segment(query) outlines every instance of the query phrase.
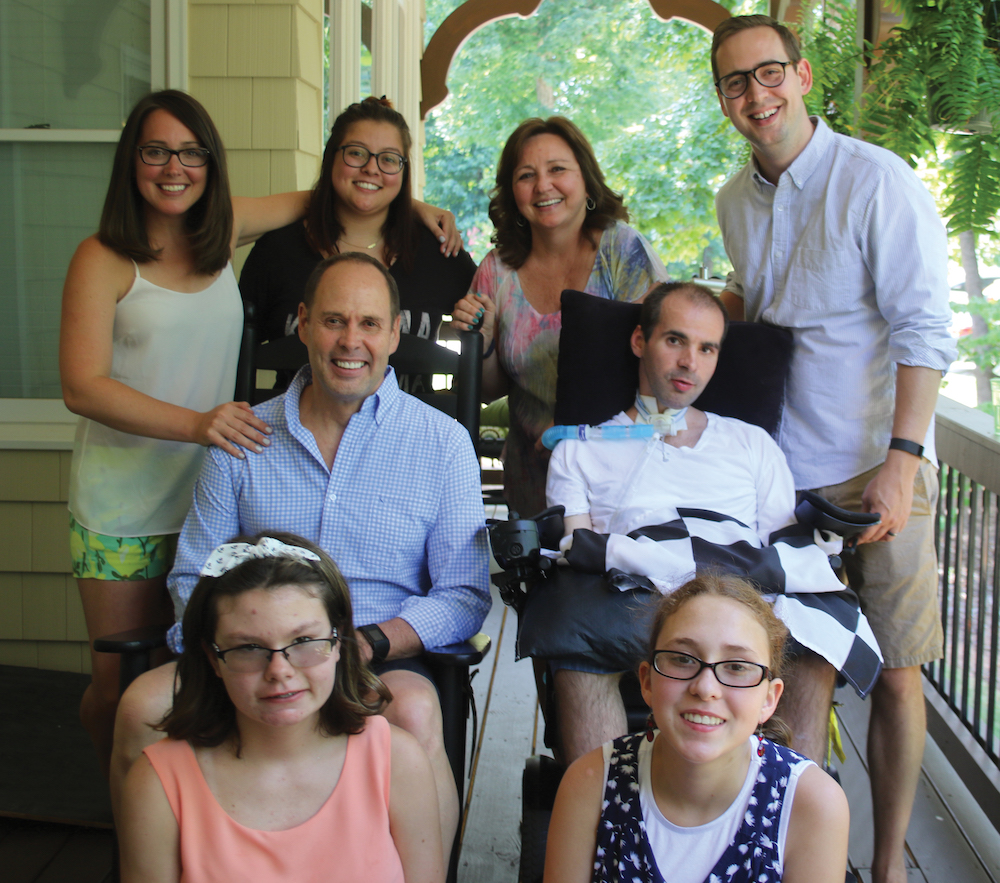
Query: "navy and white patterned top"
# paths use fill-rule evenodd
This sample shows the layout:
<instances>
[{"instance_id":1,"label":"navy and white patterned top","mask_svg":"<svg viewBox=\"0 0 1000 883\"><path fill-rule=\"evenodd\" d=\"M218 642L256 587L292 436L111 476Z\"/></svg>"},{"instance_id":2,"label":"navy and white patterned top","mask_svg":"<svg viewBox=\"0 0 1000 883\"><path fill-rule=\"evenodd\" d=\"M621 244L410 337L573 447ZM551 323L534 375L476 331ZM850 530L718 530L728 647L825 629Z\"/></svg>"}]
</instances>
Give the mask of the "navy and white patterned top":
<instances>
[{"instance_id":1,"label":"navy and white patterned top","mask_svg":"<svg viewBox=\"0 0 1000 883\"><path fill-rule=\"evenodd\" d=\"M601 815L598 825L593 883L666 883L657 866L648 840L640 802L639 767L639 747L645 734L639 733L617 738L613 743ZM705 883L776 883L781 880L781 867L778 849L778 828L791 769L806 758L764 739L765 751L743 820L734 838L706 878Z\"/></svg>"},{"instance_id":2,"label":"navy and white patterned top","mask_svg":"<svg viewBox=\"0 0 1000 883\"><path fill-rule=\"evenodd\" d=\"M299 415L299 395L312 378L307 365L296 376L286 393L254 407L254 412L272 428L271 443L263 452L237 459L215 447L209 449L179 541L175 563L168 580L178 622L167 635L172 650L181 652L180 620L201 569L212 549L236 535L285 530L311 540L333 557L350 587L355 625L377 624L398 616L411 625L427 649L465 640L477 632L490 608L487 544L479 465L468 432L454 420L399 389L391 366L382 383L352 416L337 449L332 468L327 467L311 432L302 426Z\"/></svg>"}]
</instances>

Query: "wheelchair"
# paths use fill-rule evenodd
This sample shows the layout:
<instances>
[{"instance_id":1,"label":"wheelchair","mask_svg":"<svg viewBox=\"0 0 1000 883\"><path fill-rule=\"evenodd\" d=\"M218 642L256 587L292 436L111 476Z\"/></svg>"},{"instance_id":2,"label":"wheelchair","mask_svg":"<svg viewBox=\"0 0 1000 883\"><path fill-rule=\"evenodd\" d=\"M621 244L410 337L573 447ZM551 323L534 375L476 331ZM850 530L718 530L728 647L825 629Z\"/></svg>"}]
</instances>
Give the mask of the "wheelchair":
<instances>
[{"instance_id":1,"label":"wheelchair","mask_svg":"<svg viewBox=\"0 0 1000 883\"><path fill-rule=\"evenodd\" d=\"M479 332L460 333L461 353L457 353L428 340L411 335L402 335L399 348L388 360L398 374L446 374L455 376L454 389L415 396L456 419L468 430L475 445L479 435L481 374L483 339ZM467 721L471 711L474 720L472 754L475 754L475 699L471 684L473 667L481 663L491 647L489 635L479 633L460 643L425 650L424 656L438 689L442 715L444 745L457 786L460 807L464 801L466 771ZM257 404L281 392L256 388L256 371L262 369L292 374L309 360L305 345L295 335L257 345L253 305L244 304L245 321L234 400ZM121 654L119 690L122 694L132 681L150 668L153 653L167 644L165 625L110 635L93 641L95 651ZM448 883L456 881L460 841L456 835L449 864Z\"/></svg>"},{"instance_id":2,"label":"wheelchair","mask_svg":"<svg viewBox=\"0 0 1000 883\"><path fill-rule=\"evenodd\" d=\"M507 521L490 523L490 537L494 555L503 572L492 576L503 600L518 613L518 657L557 658L566 650L564 640L547 641L545 623L582 619L575 614L582 604L593 627L581 623L570 642L577 652L620 661L625 674L620 685L630 732L641 729L648 713L633 672L646 651L641 644L649 628L636 625L647 622L660 597L657 592L648 592L625 574L580 574L558 566L542 550L558 550L563 533L563 507L553 507L528 518L511 512ZM579 292L563 291L555 424L560 425L599 424L633 404L639 363L627 343L639 320L640 306L607 301ZM759 425L774 436L779 424L784 387L791 356L791 335L783 329L747 323L731 323L715 375L695 404L702 409ZM527 759L522 776L522 806L520 883L536 883L542 879L548 823L563 769L553 757L537 755ZM848 555L859 535L878 519L878 515L853 513L835 507L816 495L805 492L795 511L798 522L843 536ZM544 744L550 748L557 744L551 685L551 671L546 664L539 689L545 721ZM830 564L837 569L842 562L835 555Z\"/></svg>"}]
</instances>

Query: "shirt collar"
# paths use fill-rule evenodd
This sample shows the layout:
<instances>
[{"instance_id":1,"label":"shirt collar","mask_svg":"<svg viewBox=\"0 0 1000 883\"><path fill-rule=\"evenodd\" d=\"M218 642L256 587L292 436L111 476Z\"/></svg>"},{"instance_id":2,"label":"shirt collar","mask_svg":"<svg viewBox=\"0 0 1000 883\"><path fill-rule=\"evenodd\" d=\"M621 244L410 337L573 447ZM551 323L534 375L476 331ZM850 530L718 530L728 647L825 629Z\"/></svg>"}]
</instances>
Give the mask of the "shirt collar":
<instances>
[{"instance_id":1,"label":"shirt collar","mask_svg":"<svg viewBox=\"0 0 1000 883\"><path fill-rule=\"evenodd\" d=\"M378 426L386 419L402 396L394 370L390 364L386 369L382 382L375 392L365 399L359 412L372 418ZM299 369L288 388L285 397L285 415L290 426L301 427L299 408L300 397L305 387L312 382L311 365L305 364Z\"/></svg>"},{"instance_id":2,"label":"shirt collar","mask_svg":"<svg viewBox=\"0 0 1000 883\"><path fill-rule=\"evenodd\" d=\"M814 126L813 135L800 154L796 158L785 172L796 187L801 190L816 169L833 140L833 134L823 119L814 116L808 118ZM760 184L773 185L759 173L756 158L752 156L753 177Z\"/></svg>"}]
</instances>

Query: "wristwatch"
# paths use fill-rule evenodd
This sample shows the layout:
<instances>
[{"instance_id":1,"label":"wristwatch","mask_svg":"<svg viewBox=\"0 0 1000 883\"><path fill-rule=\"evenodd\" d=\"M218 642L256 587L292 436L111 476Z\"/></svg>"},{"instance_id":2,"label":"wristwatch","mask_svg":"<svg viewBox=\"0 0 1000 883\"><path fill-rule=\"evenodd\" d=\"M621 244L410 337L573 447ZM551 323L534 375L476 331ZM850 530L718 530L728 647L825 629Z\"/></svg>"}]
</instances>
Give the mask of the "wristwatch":
<instances>
[{"instance_id":1,"label":"wristwatch","mask_svg":"<svg viewBox=\"0 0 1000 883\"><path fill-rule=\"evenodd\" d=\"M371 664L373 665L385 662L390 651L390 642L388 638L382 630L377 624L372 624L360 627L356 630L362 634L372 647L372 654Z\"/></svg>"}]
</instances>

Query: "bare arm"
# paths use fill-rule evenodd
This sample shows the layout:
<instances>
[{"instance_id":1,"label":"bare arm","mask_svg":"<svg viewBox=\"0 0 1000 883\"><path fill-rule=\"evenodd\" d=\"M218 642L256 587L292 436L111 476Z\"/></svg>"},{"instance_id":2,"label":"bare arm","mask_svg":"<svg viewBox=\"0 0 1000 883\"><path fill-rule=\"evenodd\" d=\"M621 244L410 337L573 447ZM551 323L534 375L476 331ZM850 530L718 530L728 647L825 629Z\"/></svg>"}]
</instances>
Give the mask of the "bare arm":
<instances>
[{"instance_id":1,"label":"bare arm","mask_svg":"<svg viewBox=\"0 0 1000 883\"><path fill-rule=\"evenodd\" d=\"M159 779L146 756L142 754L132 767L125 781L118 833L120 850L122 883L179 883L181 874L178 824Z\"/></svg>"},{"instance_id":2,"label":"bare arm","mask_svg":"<svg viewBox=\"0 0 1000 883\"><path fill-rule=\"evenodd\" d=\"M454 214L448 211L414 199L412 203L414 212L420 220L432 233L441 244L440 250L443 255L450 256L456 255L463 249L463 242L461 234L458 230Z\"/></svg>"},{"instance_id":3,"label":"bare arm","mask_svg":"<svg viewBox=\"0 0 1000 883\"><path fill-rule=\"evenodd\" d=\"M849 811L846 797L838 784L818 767L813 766L803 772L796 787L784 854L782 880L786 883L841 883L847 865L849 825Z\"/></svg>"},{"instance_id":4,"label":"bare arm","mask_svg":"<svg viewBox=\"0 0 1000 883\"><path fill-rule=\"evenodd\" d=\"M436 790L430 761L414 737L397 727L391 727L391 768L389 813L391 834L402 863L405 883L444 883L445 873Z\"/></svg>"},{"instance_id":5,"label":"bare arm","mask_svg":"<svg viewBox=\"0 0 1000 883\"><path fill-rule=\"evenodd\" d=\"M602 749L598 748L581 757L568 768L559 787L548 832L543 883L589 883L592 879L598 826L604 787L604 765Z\"/></svg>"},{"instance_id":6,"label":"bare arm","mask_svg":"<svg viewBox=\"0 0 1000 883\"><path fill-rule=\"evenodd\" d=\"M865 511L881 513L881 524L872 527L860 537L859 542L870 542L890 539L905 528L912 505L914 479L921 459L905 451L888 450L885 462L865 489L862 498ZM922 443L933 415L941 380L941 371L932 368L897 365L896 399L892 435L896 437Z\"/></svg>"},{"instance_id":7,"label":"bare arm","mask_svg":"<svg viewBox=\"0 0 1000 883\"><path fill-rule=\"evenodd\" d=\"M234 246L241 246L253 242L265 233L283 227L304 216L308 208L311 191L298 191L253 198L247 197L232 197L234 220Z\"/></svg>"},{"instance_id":8,"label":"bare arm","mask_svg":"<svg viewBox=\"0 0 1000 883\"><path fill-rule=\"evenodd\" d=\"M591 517L589 513L564 517L564 536L572 535L573 531L577 529L582 529L593 530L593 526Z\"/></svg>"},{"instance_id":9,"label":"bare arm","mask_svg":"<svg viewBox=\"0 0 1000 883\"><path fill-rule=\"evenodd\" d=\"M91 237L79 246L69 266L63 293L59 356L63 395L67 407L72 411L118 430L140 436L218 446L237 457L244 457L240 447L258 452L266 442L267 425L256 417L246 403L229 402L203 413L155 399L111 378L113 325L117 303L130 289L135 277L130 263Z\"/></svg>"},{"instance_id":10,"label":"bare arm","mask_svg":"<svg viewBox=\"0 0 1000 883\"><path fill-rule=\"evenodd\" d=\"M733 321L745 321L745 309L743 299L730 290L726 289L720 293L720 298L725 306L730 320Z\"/></svg>"}]
</instances>

